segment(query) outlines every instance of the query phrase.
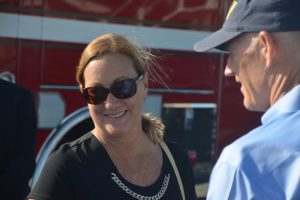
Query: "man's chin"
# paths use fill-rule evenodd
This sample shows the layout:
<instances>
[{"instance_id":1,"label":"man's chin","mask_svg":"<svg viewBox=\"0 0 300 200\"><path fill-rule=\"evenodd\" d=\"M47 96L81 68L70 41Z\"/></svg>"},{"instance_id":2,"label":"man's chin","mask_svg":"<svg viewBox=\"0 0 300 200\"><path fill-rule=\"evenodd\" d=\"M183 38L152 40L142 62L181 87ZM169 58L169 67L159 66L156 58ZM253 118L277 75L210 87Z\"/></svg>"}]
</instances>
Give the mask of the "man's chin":
<instances>
[{"instance_id":1,"label":"man's chin","mask_svg":"<svg viewBox=\"0 0 300 200\"><path fill-rule=\"evenodd\" d=\"M247 101L244 97L244 99L243 103L245 108L250 111L260 112L264 112L269 108L264 107L266 106L261 106L256 103L254 103Z\"/></svg>"}]
</instances>

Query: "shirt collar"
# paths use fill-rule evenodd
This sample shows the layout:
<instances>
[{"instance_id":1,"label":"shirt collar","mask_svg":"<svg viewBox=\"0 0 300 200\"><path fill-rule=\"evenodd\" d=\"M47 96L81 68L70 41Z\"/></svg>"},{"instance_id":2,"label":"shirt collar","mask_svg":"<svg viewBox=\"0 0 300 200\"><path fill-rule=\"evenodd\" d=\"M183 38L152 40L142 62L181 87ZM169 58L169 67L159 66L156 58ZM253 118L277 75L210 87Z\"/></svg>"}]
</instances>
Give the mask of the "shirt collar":
<instances>
[{"instance_id":1,"label":"shirt collar","mask_svg":"<svg viewBox=\"0 0 300 200\"><path fill-rule=\"evenodd\" d=\"M278 117L282 115L292 113L297 111L300 110L300 85L297 85L290 91L282 97L273 105L269 108L261 118L262 124L265 124Z\"/></svg>"}]
</instances>

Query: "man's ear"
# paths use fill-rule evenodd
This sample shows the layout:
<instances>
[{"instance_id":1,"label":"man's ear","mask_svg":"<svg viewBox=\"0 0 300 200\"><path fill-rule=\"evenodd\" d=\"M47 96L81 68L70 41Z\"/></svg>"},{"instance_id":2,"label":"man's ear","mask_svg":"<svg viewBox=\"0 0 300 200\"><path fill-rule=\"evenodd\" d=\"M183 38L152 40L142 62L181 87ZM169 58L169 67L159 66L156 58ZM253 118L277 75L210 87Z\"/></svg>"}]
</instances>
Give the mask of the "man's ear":
<instances>
[{"instance_id":1,"label":"man's ear","mask_svg":"<svg viewBox=\"0 0 300 200\"><path fill-rule=\"evenodd\" d=\"M82 94L84 87L83 89L83 85L80 84L79 88L80 86L80 91Z\"/></svg>"},{"instance_id":2,"label":"man's ear","mask_svg":"<svg viewBox=\"0 0 300 200\"><path fill-rule=\"evenodd\" d=\"M259 32L259 35L258 35L261 47L261 53L264 58L266 62L266 67L271 67L273 64L276 53L276 44L274 40L274 38L271 33L264 31Z\"/></svg>"}]
</instances>

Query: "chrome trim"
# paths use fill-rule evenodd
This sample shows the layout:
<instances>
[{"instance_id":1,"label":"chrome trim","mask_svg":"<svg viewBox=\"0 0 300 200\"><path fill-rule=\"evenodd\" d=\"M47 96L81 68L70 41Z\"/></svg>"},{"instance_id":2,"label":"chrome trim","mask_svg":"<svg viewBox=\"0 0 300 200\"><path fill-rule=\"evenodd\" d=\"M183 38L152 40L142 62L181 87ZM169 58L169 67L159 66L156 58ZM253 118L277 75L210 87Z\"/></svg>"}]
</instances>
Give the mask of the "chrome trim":
<instances>
[{"instance_id":1,"label":"chrome trim","mask_svg":"<svg viewBox=\"0 0 300 200\"><path fill-rule=\"evenodd\" d=\"M214 90L210 90L198 89L200 90L194 89L178 89L162 88L163 89L157 88L149 88L150 93L151 92L158 93L171 93L188 94L197 94L206 95L210 95L214 94Z\"/></svg>"},{"instance_id":2,"label":"chrome trim","mask_svg":"<svg viewBox=\"0 0 300 200\"><path fill-rule=\"evenodd\" d=\"M212 95L216 92L214 90L198 89L180 89L162 88L149 88L149 92L158 93L170 93L187 94L193 94L208 95ZM70 86L64 85L41 85L40 88L43 89L50 89L75 90L79 90L79 86L75 86L69 85Z\"/></svg>"},{"instance_id":3,"label":"chrome trim","mask_svg":"<svg viewBox=\"0 0 300 200\"><path fill-rule=\"evenodd\" d=\"M40 89L56 89L71 90L78 90L79 92L80 88L79 86L67 85L40 85Z\"/></svg>"},{"instance_id":4,"label":"chrome trim","mask_svg":"<svg viewBox=\"0 0 300 200\"><path fill-rule=\"evenodd\" d=\"M210 108L214 109L217 108L217 104L215 103L166 103L162 105L164 106L162 107L167 108Z\"/></svg>"},{"instance_id":5,"label":"chrome trim","mask_svg":"<svg viewBox=\"0 0 300 200\"><path fill-rule=\"evenodd\" d=\"M90 116L89 112L88 107L84 107L77 110L63 119L60 123L49 135L43 144L37 156L36 161L36 166L32 179L31 183L31 187L32 187L36 184L37 180L40 175L43 168L48 157L56 146L61 140L65 135L67 133L75 126L81 122L89 118Z\"/></svg>"},{"instance_id":6,"label":"chrome trim","mask_svg":"<svg viewBox=\"0 0 300 200\"><path fill-rule=\"evenodd\" d=\"M2 79L9 82L14 83L16 83L15 79L15 75L9 71L3 71L5 72L1 72L0 75L0 79Z\"/></svg>"}]
</instances>

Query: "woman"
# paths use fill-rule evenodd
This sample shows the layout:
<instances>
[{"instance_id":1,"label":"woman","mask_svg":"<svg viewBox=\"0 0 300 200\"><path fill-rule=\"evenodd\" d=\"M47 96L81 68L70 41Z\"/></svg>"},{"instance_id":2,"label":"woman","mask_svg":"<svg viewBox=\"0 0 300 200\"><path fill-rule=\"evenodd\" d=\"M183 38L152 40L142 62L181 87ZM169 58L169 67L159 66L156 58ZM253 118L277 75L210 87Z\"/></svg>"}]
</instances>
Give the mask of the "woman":
<instances>
[{"instance_id":1,"label":"woman","mask_svg":"<svg viewBox=\"0 0 300 200\"><path fill-rule=\"evenodd\" d=\"M106 199L114 200L127 199L179 200L184 199L196 199L192 171L186 155L175 144L167 143L175 159L176 164L171 164L172 156L161 149L164 147L163 136L164 126L161 121L150 115L142 115L142 106L147 93L150 68L153 64L153 55L129 41L125 37L114 34L107 34L93 40L82 53L76 76L81 91L88 104L90 114L95 126L93 130L75 141L62 146L50 156L37 183L28 198L37 200L60 199L81 199L88 200L93 199L97 200ZM177 166L180 175L176 176Z\"/></svg>"}]
</instances>

